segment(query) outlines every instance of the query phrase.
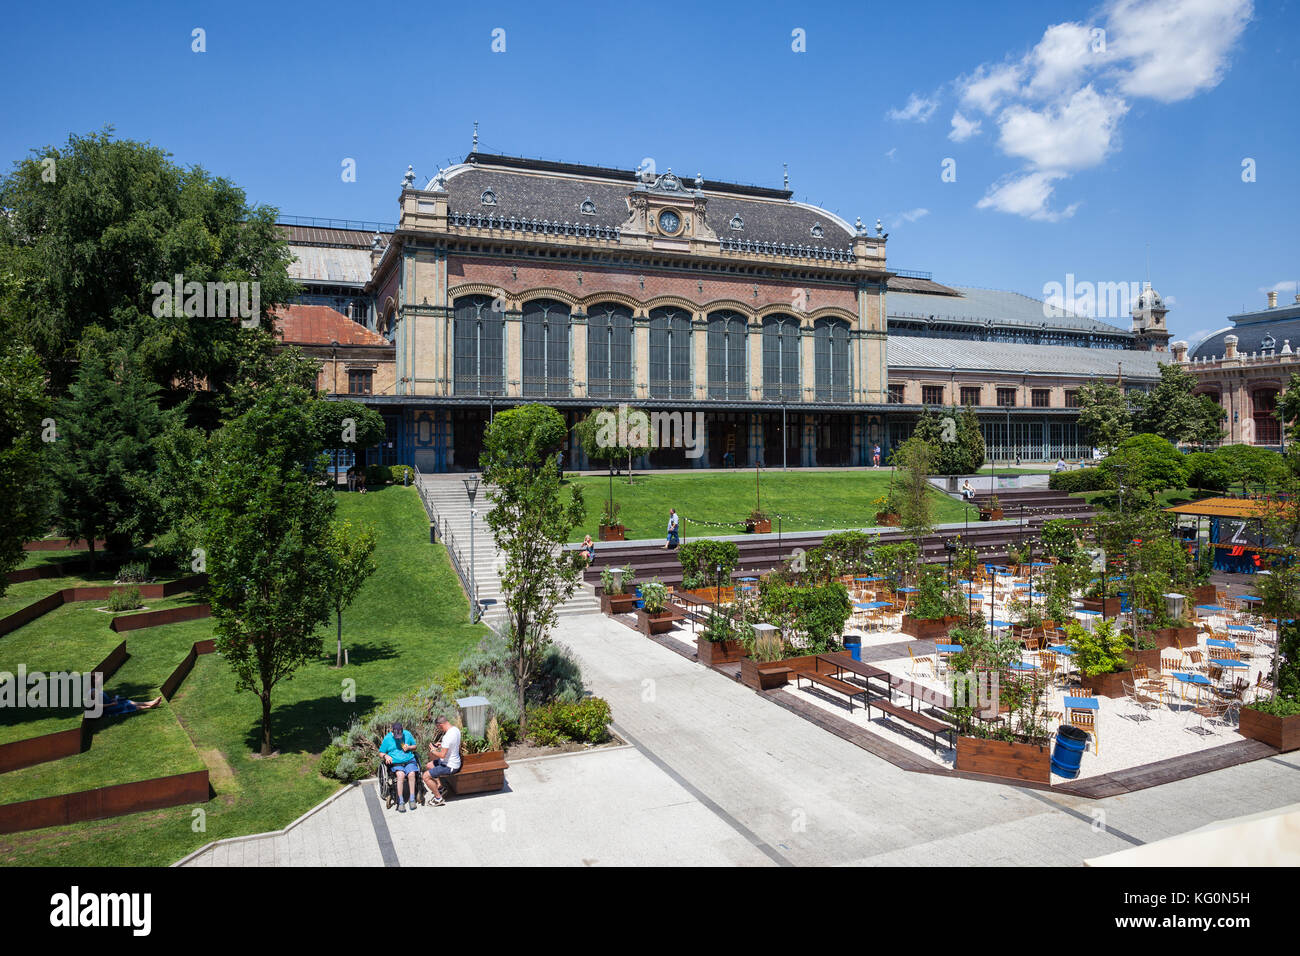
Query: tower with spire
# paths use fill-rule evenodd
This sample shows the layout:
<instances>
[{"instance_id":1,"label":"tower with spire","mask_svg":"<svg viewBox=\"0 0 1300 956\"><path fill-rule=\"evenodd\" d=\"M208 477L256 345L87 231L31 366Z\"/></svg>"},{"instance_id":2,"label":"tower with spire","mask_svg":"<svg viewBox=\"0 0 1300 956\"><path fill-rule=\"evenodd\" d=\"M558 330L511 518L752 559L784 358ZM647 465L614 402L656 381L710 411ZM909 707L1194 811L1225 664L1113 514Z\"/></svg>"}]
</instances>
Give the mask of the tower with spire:
<instances>
[{"instance_id":1,"label":"tower with spire","mask_svg":"<svg viewBox=\"0 0 1300 956\"><path fill-rule=\"evenodd\" d=\"M1132 328L1134 335L1134 349L1146 351L1168 352L1170 336L1165 318L1168 311L1161 296L1147 280L1132 310Z\"/></svg>"}]
</instances>

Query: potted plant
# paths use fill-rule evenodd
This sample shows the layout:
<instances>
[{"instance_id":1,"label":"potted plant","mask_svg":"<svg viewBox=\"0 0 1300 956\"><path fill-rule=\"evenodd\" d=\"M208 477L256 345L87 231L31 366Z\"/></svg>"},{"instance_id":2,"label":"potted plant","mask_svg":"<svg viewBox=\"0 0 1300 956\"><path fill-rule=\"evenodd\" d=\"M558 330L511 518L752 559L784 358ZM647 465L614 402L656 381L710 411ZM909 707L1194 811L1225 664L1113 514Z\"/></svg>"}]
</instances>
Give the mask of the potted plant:
<instances>
[{"instance_id":1,"label":"potted plant","mask_svg":"<svg viewBox=\"0 0 1300 956\"><path fill-rule=\"evenodd\" d=\"M746 530L750 533L770 533L771 529L771 520L769 515L760 510L756 509L750 513L746 521Z\"/></svg>"},{"instance_id":2,"label":"potted plant","mask_svg":"<svg viewBox=\"0 0 1300 956\"><path fill-rule=\"evenodd\" d=\"M956 594L951 595L946 591L944 570L939 568L923 568L919 575L916 599L909 614L903 615L901 628L902 633L924 640L942 640L952 626L964 618L963 598Z\"/></svg>"},{"instance_id":3,"label":"potted plant","mask_svg":"<svg viewBox=\"0 0 1300 956\"><path fill-rule=\"evenodd\" d=\"M756 631L747 656L741 659L741 681L747 686L760 691L783 687L788 683L789 669L784 667L772 667L785 658L784 646L779 629L763 629Z\"/></svg>"},{"instance_id":4,"label":"potted plant","mask_svg":"<svg viewBox=\"0 0 1300 956\"><path fill-rule=\"evenodd\" d=\"M605 567L601 569L601 608L603 613L611 616L628 613L634 610L637 599L635 593L630 588L631 582L624 577L624 573L615 573L616 569Z\"/></svg>"},{"instance_id":5,"label":"potted plant","mask_svg":"<svg viewBox=\"0 0 1300 956\"><path fill-rule=\"evenodd\" d=\"M898 507L892 486L887 493L874 499L873 503L876 508L875 523L880 526L898 526L900 521Z\"/></svg>"},{"instance_id":6,"label":"potted plant","mask_svg":"<svg viewBox=\"0 0 1300 956\"><path fill-rule=\"evenodd\" d=\"M668 607L667 589L657 577L641 585L642 607L637 609L638 627L646 637L669 630L679 618Z\"/></svg>"},{"instance_id":7,"label":"potted plant","mask_svg":"<svg viewBox=\"0 0 1300 956\"><path fill-rule=\"evenodd\" d=\"M954 629L953 639L960 641L965 651L953 658L953 669L959 673L984 676L978 687L981 694L998 688L997 711L1008 715L1005 720L994 723L981 723L974 720L974 711L994 705L993 699L971 702L969 686L964 700L952 711L957 729L955 766L958 770L1016 780L1050 783L1050 733L1041 710L1045 678L1041 675L1011 675L1006 671L1009 664L1021 656L1019 642L1005 637L990 638L985 631L973 629ZM997 683L992 682L991 675L998 675Z\"/></svg>"},{"instance_id":8,"label":"potted plant","mask_svg":"<svg viewBox=\"0 0 1300 956\"><path fill-rule=\"evenodd\" d=\"M994 495L989 498L985 504L980 506L980 521L999 520L1003 520L1004 514L998 496Z\"/></svg>"},{"instance_id":9,"label":"potted plant","mask_svg":"<svg viewBox=\"0 0 1300 956\"><path fill-rule=\"evenodd\" d=\"M1075 652L1074 661L1079 671L1082 686L1100 696L1116 698L1125 697L1123 682L1134 683L1134 676L1126 654L1132 650L1128 637L1112 621L1099 621L1089 630L1077 623L1072 623L1066 627L1066 642Z\"/></svg>"},{"instance_id":10,"label":"potted plant","mask_svg":"<svg viewBox=\"0 0 1300 956\"><path fill-rule=\"evenodd\" d=\"M1242 708L1240 712L1239 731L1242 735L1262 741L1282 751L1300 750L1300 628L1293 623L1282 628L1279 638L1274 674L1275 690L1270 697L1258 699Z\"/></svg>"},{"instance_id":11,"label":"potted plant","mask_svg":"<svg viewBox=\"0 0 1300 956\"><path fill-rule=\"evenodd\" d=\"M730 614L715 608L711 610L703 629L697 634L697 659L706 666L714 666L719 664L741 660L746 654L744 643L739 639L733 618Z\"/></svg>"},{"instance_id":12,"label":"potted plant","mask_svg":"<svg viewBox=\"0 0 1300 956\"><path fill-rule=\"evenodd\" d=\"M610 500L606 500L603 504L599 525L599 536L601 541L618 541L625 540L625 527L617 522L617 515L622 506Z\"/></svg>"}]
</instances>

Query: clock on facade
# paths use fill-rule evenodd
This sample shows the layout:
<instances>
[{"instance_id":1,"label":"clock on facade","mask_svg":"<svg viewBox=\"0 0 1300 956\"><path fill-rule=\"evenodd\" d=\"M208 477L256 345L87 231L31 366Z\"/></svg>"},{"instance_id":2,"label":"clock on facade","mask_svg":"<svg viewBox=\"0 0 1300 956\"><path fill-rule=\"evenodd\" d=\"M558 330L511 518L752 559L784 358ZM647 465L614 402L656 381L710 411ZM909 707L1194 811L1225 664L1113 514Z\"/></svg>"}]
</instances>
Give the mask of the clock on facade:
<instances>
[{"instance_id":1,"label":"clock on facade","mask_svg":"<svg viewBox=\"0 0 1300 956\"><path fill-rule=\"evenodd\" d=\"M671 210L663 210L658 217L658 223L660 231L666 234L672 235L677 233L681 226L681 220L678 214Z\"/></svg>"}]
</instances>

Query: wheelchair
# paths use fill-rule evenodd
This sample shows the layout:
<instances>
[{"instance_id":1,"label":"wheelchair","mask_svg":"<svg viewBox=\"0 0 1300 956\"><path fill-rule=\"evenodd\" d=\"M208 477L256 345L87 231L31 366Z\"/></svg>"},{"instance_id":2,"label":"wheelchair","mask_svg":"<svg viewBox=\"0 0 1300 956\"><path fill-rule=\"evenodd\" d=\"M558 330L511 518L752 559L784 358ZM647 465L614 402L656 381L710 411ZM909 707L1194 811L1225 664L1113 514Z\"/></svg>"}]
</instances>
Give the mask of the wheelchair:
<instances>
[{"instance_id":1,"label":"wheelchair","mask_svg":"<svg viewBox=\"0 0 1300 956\"><path fill-rule=\"evenodd\" d=\"M379 761L378 786L381 800L385 802L386 808L390 809L396 805L398 800L396 777L388 763L381 757ZM427 789L423 779L423 764L417 759L415 763L416 770L414 788L414 799L422 806L427 804Z\"/></svg>"}]
</instances>

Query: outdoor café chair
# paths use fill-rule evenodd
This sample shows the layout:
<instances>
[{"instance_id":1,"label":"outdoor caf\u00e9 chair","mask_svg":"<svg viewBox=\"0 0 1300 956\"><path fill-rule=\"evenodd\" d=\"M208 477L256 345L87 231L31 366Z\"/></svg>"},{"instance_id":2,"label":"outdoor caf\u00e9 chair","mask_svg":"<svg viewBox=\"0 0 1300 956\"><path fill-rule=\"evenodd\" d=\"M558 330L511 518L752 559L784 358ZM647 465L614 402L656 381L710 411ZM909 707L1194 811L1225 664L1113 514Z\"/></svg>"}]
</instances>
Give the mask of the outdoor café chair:
<instances>
[{"instance_id":1,"label":"outdoor caf\u00e9 chair","mask_svg":"<svg viewBox=\"0 0 1300 956\"><path fill-rule=\"evenodd\" d=\"M936 675L934 658L930 656L926 656L918 657L914 656L911 645L909 643L908 650L910 664L909 673L914 678L920 676L922 671L927 671L932 678Z\"/></svg>"},{"instance_id":2,"label":"outdoor caf\u00e9 chair","mask_svg":"<svg viewBox=\"0 0 1300 956\"><path fill-rule=\"evenodd\" d=\"M1084 731L1092 736L1094 743L1094 752L1098 757L1100 754L1100 744L1096 726L1096 711L1083 709L1067 708L1065 715L1065 723Z\"/></svg>"},{"instance_id":3,"label":"outdoor caf\u00e9 chair","mask_svg":"<svg viewBox=\"0 0 1300 956\"><path fill-rule=\"evenodd\" d=\"M1126 697L1132 705L1137 708L1138 713L1134 716L1145 721L1150 719L1145 712L1162 706L1162 700L1152 696L1144 689L1126 681L1122 681L1122 686Z\"/></svg>"},{"instance_id":4,"label":"outdoor caf\u00e9 chair","mask_svg":"<svg viewBox=\"0 0 1300 956\"><path fill-rule=\"evenodd\" d=\"M1211 699L1203 703L1199 703L1190 708L1185 719L1190 720L1191 715L1195 714L1198 719L1198 728L1185 728L1199 734L1209 734L1213 732L1205 728L1206 721L1227 725L1229 721L1229 715L1234 709L1235 702L1215 699Z\"/></svg>"}]
</instances>

